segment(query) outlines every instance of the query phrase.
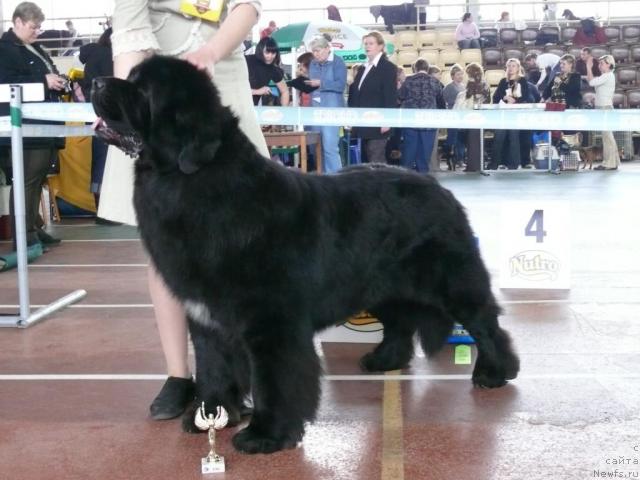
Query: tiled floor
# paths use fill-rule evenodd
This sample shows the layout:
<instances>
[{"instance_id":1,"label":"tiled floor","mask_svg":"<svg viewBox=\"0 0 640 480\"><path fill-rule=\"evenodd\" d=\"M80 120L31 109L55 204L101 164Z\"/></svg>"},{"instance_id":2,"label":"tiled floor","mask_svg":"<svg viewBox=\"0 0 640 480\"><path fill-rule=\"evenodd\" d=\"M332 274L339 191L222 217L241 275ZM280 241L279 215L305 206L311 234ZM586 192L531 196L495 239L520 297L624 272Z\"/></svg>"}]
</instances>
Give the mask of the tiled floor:
<instances>
[{"instance_id":1,"label":"tiled floor","mask_svg":"<svg viewBox=\"0 0 640 480\"><path fill-rule=\"evenodd\" d=\"M365 344L323 344L325 375L320 413L299 448L271 455L246 456L233 451L230 441L233 429L220 432L218 451L226 457L227 472L210 477L242 480L419 479L503 480L616 478L640 478L640 416L640 257L637 253L640 239L640 164L624 164L619 172L564 173L557 176L531 172L476 175L442 174L439 179L465 203L491 273L497 276L499 206L511 200L547 200L571 207L572 289L568 291L496 291L505 311L500 323L512 334L523 365L519 378L500 390L474 390L469 379L471 365L454 365L451 345L433 359L416 358L400 376L358 377L357 359L372 346ZM153 422L147 419L148 404L162 384L163 362L145 281L145 256L132 227L91 227L88 220L73 220L52 229L65 240L29 268L32 303L45 304L79 287L89 291L85 300L26 330L0 329L0 480L114 479L200 479L199 462L208 450L205 436L183 434L177 421ZM0 273L0 313L15 313L17 300L16 273Z\"/></svg>"}]
</instances>

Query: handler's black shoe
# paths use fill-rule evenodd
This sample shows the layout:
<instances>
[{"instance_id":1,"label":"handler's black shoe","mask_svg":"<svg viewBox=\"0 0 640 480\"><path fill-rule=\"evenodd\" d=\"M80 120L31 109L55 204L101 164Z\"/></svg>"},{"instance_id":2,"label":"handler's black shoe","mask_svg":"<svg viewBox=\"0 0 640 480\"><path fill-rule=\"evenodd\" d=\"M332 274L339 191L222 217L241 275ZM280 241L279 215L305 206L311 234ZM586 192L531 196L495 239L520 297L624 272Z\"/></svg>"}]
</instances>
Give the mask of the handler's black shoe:
<instances>
[{"instance_id":1,"label":"handler's black shoe","mask_svg":"<svg viewBox=\"0 0 640 480\"><path fill-rule=\"evenodd\" d=\"M42 229L37 229L36 232L37 237L43 245L57 245L61 243L61 239L52 236Z\"/></svg>"},{"instance_id":2,"label":"handler's black shoe","mask_svg":"<svg viewBox=\"0 0 640 480\"><path fill-rule=\"evenodd\" d=\"M187 406L195 396L195 384L192 378L182 378L169 376L161 390L150 406L150 415L153 420L165 420L175 418L181 415L185 410Z\"/></svg>"}]
</instances>

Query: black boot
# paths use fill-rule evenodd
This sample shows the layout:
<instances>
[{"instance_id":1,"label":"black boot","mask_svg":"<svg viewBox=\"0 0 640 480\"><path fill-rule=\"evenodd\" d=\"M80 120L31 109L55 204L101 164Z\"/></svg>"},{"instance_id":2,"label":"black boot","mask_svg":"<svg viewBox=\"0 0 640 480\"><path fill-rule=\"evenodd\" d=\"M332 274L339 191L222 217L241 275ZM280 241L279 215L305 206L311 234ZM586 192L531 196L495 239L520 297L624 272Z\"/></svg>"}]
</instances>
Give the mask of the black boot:
<instances>
[{"instance_id":1,"label":"black boot","mask_svg":"<svg viewBox=\"0 0 640 480\"><path fill-rule=\"evenodd\" d=\"M165 420L175 418L181 415L185 410L188 405L195 397L195 384L192 378L183 378L169 376L162 388L150 406L150 415L153 420Z\"/></svg>"},{"instance_id":2,"label":"black boot","mask_svg":"<svg viewBox=\"0 0 640 480\"><path fill-rule=\"evenodd\" d=\"M53 245L57 245L61 243L61 239L52 236L42 229L38 228L36 231L37 237L43 245L47 245L49 246Z\"/></svg>"}]
</instances>

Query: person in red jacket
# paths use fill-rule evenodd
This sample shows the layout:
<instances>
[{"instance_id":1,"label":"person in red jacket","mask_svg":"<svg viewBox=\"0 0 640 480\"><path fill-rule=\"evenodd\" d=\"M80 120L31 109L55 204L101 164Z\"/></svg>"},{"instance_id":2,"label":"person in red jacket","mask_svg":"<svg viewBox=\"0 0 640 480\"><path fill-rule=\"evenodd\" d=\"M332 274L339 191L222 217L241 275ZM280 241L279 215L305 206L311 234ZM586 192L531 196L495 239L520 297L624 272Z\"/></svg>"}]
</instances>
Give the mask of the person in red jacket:
<instances>
[{"instance_id":1,"label":"person in red jacket","mask_svg":"<svg viewBox=\"0 0 640 480\"><path fill-rule=\"evenodd\" d=\"M576 32L573 39L573 44L579 46L603 44L607 43L607 38L602 27L598 26L593 19L588 18L580 21L581 25Z\"/></svg>"}]
</instances>

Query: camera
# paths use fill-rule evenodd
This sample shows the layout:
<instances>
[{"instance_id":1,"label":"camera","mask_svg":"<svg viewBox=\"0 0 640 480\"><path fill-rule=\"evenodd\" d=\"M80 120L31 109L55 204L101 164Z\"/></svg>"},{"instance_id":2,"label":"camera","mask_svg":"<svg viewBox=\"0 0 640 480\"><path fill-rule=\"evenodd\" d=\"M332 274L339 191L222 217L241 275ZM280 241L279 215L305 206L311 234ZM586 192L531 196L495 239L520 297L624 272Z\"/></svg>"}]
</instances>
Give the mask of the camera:
<instances>
[{"instance_id":1,"label":"camera","mask_svg":"<svg viewBox=\"0 0 640 480\"><path fill-rule=\"evenodd\" d=\"M62 94L68 94L72 93L73 89L72 84L70 78L66 75L63 74L59 76L63 79L63 87L61 91Z\"/></svg>"}]
</instances>

